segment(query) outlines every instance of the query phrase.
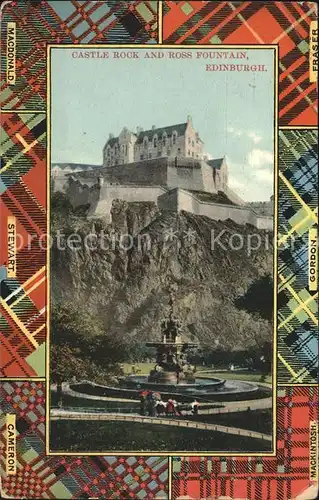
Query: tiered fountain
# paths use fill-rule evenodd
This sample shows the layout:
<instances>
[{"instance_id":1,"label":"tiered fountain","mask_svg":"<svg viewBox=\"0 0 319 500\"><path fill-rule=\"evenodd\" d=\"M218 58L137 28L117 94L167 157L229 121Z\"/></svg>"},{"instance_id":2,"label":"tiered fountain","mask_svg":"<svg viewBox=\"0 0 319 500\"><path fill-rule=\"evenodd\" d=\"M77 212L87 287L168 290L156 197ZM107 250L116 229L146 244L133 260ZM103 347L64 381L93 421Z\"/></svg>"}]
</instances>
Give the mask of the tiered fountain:
<instances>
[{"instance_id":1,"label":"tiered fountain","mask_svg":"<svg viewBox=\"0 0 319 500\"><path fill-rule=\"evenodd\" d=\"M194 348L198 344L184 340L182 321L174 313L174 294L171 286L169 292L169 312L161 324L161 341L156 342L150 341L145 345L156 348L156 364L148 375L131 375L119 380L119 385L115 387L97 385L90 382L72 385L72 390L90 393L97 395L107 396L137 398L141 390L147 389L159 391L163 397L173 397L181 401L190 401L194 398L204 401L213 401L251 399L267 396L270 391L251 383L237 380L223 380L216 378L201 378L195 376L196 368L189 363L187 355L190 348Z\"/></svg>"}]
</instances>

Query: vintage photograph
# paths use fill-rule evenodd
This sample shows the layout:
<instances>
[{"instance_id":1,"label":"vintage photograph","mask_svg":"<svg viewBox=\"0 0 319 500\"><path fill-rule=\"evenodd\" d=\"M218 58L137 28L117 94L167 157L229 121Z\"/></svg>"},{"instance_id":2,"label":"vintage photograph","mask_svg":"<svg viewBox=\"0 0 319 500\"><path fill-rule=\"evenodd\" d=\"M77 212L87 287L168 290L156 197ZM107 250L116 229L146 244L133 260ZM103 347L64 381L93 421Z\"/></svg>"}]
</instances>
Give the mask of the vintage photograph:
<instances>
[{"instance_id":1,"label":"vintage photograph","mask_svg":"<svg viewBox=\"0 0 319 500\"><path fill-rule=\"evenodd\" d=\"M276 224L276 68L276 50L260 46L158 47L71 46L50 48L49 65L50 236L49 339L47 358L49 377L47 407L50 452L79 453L151 453L272 454L275 428L274 394L276 338L275 320L276 258L274 235Z\"/></svg>"}]
</instances>

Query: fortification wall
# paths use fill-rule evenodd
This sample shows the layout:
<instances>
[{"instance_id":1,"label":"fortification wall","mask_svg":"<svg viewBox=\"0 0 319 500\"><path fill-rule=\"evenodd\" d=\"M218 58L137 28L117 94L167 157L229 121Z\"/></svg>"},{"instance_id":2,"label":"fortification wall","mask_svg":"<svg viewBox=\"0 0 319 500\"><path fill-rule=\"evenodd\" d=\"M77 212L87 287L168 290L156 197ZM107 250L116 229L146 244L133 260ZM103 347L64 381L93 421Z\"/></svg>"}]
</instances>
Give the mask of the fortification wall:
<instances>
[{"instance_id":1,"label":"fortification wall","mask_svg":"<svg viewBox=\"0 0 319 500\"><path fill-rule=\"evenodd\" d=\"M53 188L54 192L66 192L66 191L68 187L68 178L65 174L61 173L58 174L53 176L51 181L53 185Z\"/></svg>"},{"instance_id":2,"label":"fortification wall","mask_svg":"<svg viewBox=\"0 0 319 500\"><path fill-rule=\"evenodd\" d=\"M172 188L178 187L184 189L190 189L215 193L217 192L213 177L212 168L203 161L191 158L175 157L162 157L143 161L109 167L94 168L93 170L80 171L72 176L77 179L82 183L92 183L97 182L98 177L103 177L105 181L110 184L123 185L136 184L134 185L156 186L160 185Z\"/></svg>"},{"instance_id":3,"label":"fortification wall","mask_svg":"<svg viewBox=\"0 0 319 500\"><path fill-rule=\"evenodd\" d=\"M179 187L185 189L191 189L198 190L203 191L204 189L202 174L200 167L191 168L187 166L184 167L182 166L175 167L175 166L169 166L167 170L167 185L171 188Z\"/></svg>"},{"instance_id":4,"label":"fortification wall","mask_svg":"<svg viewBox=\"0 0 319 500\"><path fill-rule=\"evenodd\" d=\"M89 179L97 181L98 177L102 176L106 182L110 183L126 185L130 184L149 185L167 185L167 172L168 158L162 157L164 158L159 158L108 167L95 168L94 170L86 171L82 171L74 176L84 183Z\"/></svg>"},{"instance_id":5,"label":"fortification wall","mask_svg":"<svg viewBox=\"0 0 319 500\"><path fill-rule=\"evenodd\" d=\"M159 209L166 209L176 211L184 210L199 215L206 216L215 220L225 220L230 219L239 224L250 224L260 229L269 230L273 230L273 220L271 217L259 216L254 211L247 207L218 204L218 203L203 202L199 200L192 194L184 190L177 188L159 197L158 202Z\"/></svg>"},{"instance_id":6,"label":"fortification wall","mask_svg":"<svg viewBox=\"0 0 319 500\"><path fill-rule=\"evenodd\" d=\"M257 224L257 228L260 229L265 230L269 230L274 231L274 221L273 217L268 216L264 216L256 214Z\"/></svg>"},{"instance_id":7,"label":"fortification wall","mask_svg":"<svg viewBox=\"0 0 319 500\"><path fill-rule=\"evenodd\" d=\"M167 185L167 159L163 158L153 160L137 162L133 163L109 168L105 173L105 180L111 183L115 182L124 185L131 184L148 185Z\"/></svg>"},{"instance_id":8,"label":"fortification wall","mask_svg":"<svg viewBox=\"0 0 319 500\"><path fill-rule=\"evenodd\" d=\"M113 200L117 199L129 202L148 202L152 201L156 203L158 198L164 193L166 192L165 188L161 186L136 186L134 185L120 186L104 184L103 185L98 192L98 197L95 197L95 192L91 190L91 195L89 198L90 208L87 216L93 216L98 217L102 216L107 218L110 220L111 209Z\"/></svg>"},{"instance_id":9,"label":"fortification wall","mask_svg":"<svg viewBox=\"0 0 319 500\"><path fill-rule=\"evenodd\" d=\"M217 192L219 188L215 183L213 175L213 170L211 166L206 163L206 162L202 161L201 163L201 167L203 182L204 191L207 192L213 193L217 193ZM191 187L188 189L196 189Z\"/></svg>"}]
</instances>

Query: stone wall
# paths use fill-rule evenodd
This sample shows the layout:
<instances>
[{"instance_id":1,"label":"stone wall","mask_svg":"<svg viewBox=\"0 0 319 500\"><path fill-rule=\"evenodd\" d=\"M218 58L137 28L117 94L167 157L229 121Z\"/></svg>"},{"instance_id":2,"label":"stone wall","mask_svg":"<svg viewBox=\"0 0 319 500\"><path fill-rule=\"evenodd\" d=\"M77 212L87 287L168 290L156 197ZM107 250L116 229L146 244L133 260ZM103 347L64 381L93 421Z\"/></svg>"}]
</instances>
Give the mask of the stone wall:
<instances>
[{"instance_id":1,"label":"stone wall","mask_svg":"<svg viewBox=\"0 0 319 500\"><path fill-rule=\"evenodd\" d=\"M190 158L176 158L160 158L115 166L98 168L88 171L83 171L73 175L74 178L79 180L81 183L91 185L101 176L106 183L117 185L127 185L131 184L138 185L157 186L161 185L171 188L179 187L185 189L202 191L215 193L217 192L213 177L213 173L212 168L203 161Z\"/></svg>"},{"instance_id":2,"label":"stone wall","mask_svg":"<svg viewBox=\"0 0 319 500\"><path fill-rule=\"evenodd\" d=\"M100 189L95 190L91 190L88 200L90 207L88 214L88 216L95 217L104 217L110 221L112 204L114 200L124 200L128 202L153 202L157 203L157 199L164 193L166 192L165 188L161 186L146 186L122 185L120 186L104 184Z\"/></svg>"},{"instance_id":3,"label":"stone wall","mask_svg":"<svg viewBox=\"0 0 319 500\"><path fill-rule=\"evenodd\" d=\"M126 185L128 184L151 185L167 185L167 172L168 158L158 158L152 160L142 161L114 166L97 168L92 171L84 171L76 175L76 176L81 182L86 183L89 179L97 181L99 176L101 176L109 183Z\"/></svg>"},{"instance_id":4,"label":"stone wall","mask_svg":"<svg viewBox=\"0 0 319 500\"><path fill-rule=\"evenodd\" d=\"M164 209L176 211L184 210L199 215L206 216L212 219L219 220L225 220L230 219L239 224L250 224L260 229L273 230L273 217L258 216L254 211L247 207L241 206L226 205L217 203L206 202L202 202L191 193L181 189L176 188L160 196L158 200L158 205L160 209L164 210Z\"/></svg>"},{"instance_id":5,"label":"stone wall","mask_svg":"<svg viewBox=\"0 0 319 500\"><path fill-rule=\"evenodd\" d=\"M114 200L124 200L128 202L153 202L157 204L160 210L169 210L177 212L183 210L199 215L206 216L212 219L221 220L231 219L239 224L250 224L260 229L272 230L273 226L273 217L260 216L247 206L238 206L202 201L189 191L179 188L169 189L163 186L145 185L120 185L104 183L101 185L95 184L91 186L81 184L78 180L71 177L69 181L69 185L67 193L74 208L83 205L89 204L89 210L87 215L90 217L104 217L110 221L112 204ZM200 172L200 169L189 169L190 173L196 171ZM93 181L90 178L89 183Z\"/></svg>"},{"instance_id":6,"label":"stone wall","mask_svg":"<svg viewBox=\"0 0 319 500\"><path fill-rule=\"evenodd\" d=\"M202 172L199 166L195 167L185 166L177 166L173 165L168 167L167 172L167 185L171 188L179 187L186 189L192 189L201 191L205 191L203 180Z\"/></svg>"},{"instance_id":7,"label":"stone wall","mask_svg":"<svg viewBox=\"0 0 319 500\"><path fill-rule=\"evenodd\" d=\"M56 177L54 189L66 191L74 208L89 204L88 216L110 218L113 199L124 200L128 202L156 202L161 210L186 211L218 220L230 219L239 224L250 224L261 229L273 230L273 218L259 215L247 205L231 190L227 188L225 193L236 206L204 201L200 200L193 191L216 193L216 188L211 167L206 162L189 158L160 158L153 160L145 161L111 167L103 167L67 175L67 188L64 177Z\"/></svg>"}]
</instances>

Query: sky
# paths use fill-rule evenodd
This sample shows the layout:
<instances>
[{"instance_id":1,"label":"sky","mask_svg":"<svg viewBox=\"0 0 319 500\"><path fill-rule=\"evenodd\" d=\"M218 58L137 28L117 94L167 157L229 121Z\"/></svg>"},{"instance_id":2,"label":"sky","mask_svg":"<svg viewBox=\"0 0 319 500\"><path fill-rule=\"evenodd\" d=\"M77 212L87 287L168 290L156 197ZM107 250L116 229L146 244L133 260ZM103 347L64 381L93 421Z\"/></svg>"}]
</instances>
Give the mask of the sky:
<instances>
[{"instance_id":1,"label":"sky","mask_svg":"<svg viewBox=\"0 0 319 500\"><path fill-rule=\"evenodd\" d=\"M134 131L140 126L147 130L154 125L158 127L186 122L187 115L191 115L193 123L205 145L205 151L213 158L225 157L229 167L229 184L245 201L268 201L273 192L274 144L273 131L274 109L274 96L273 49L240 49L248 54L246 59L223 60L198 58L196 53L232 52L217 45L212 49L168 49L149 47L141 49L131 49L89 48L90 51L109 52L109 58L78 58L79 52L83 53L89 49L74 47L51 49L51 163L81 163L101 165L102 161L102 151L110 132L117 136L125 126ZM257 72L206 71L206 64L253 64L264 65L267 71ZM139 53L139 58L114 58L114 52L128 53L134 51ZM145 51L165 53L163 58L145 58ZM177 51L192 52L192 58L176 58ZM170 58L167 52L172 52L174 57Z\"/></svg>"}]
</instances>

